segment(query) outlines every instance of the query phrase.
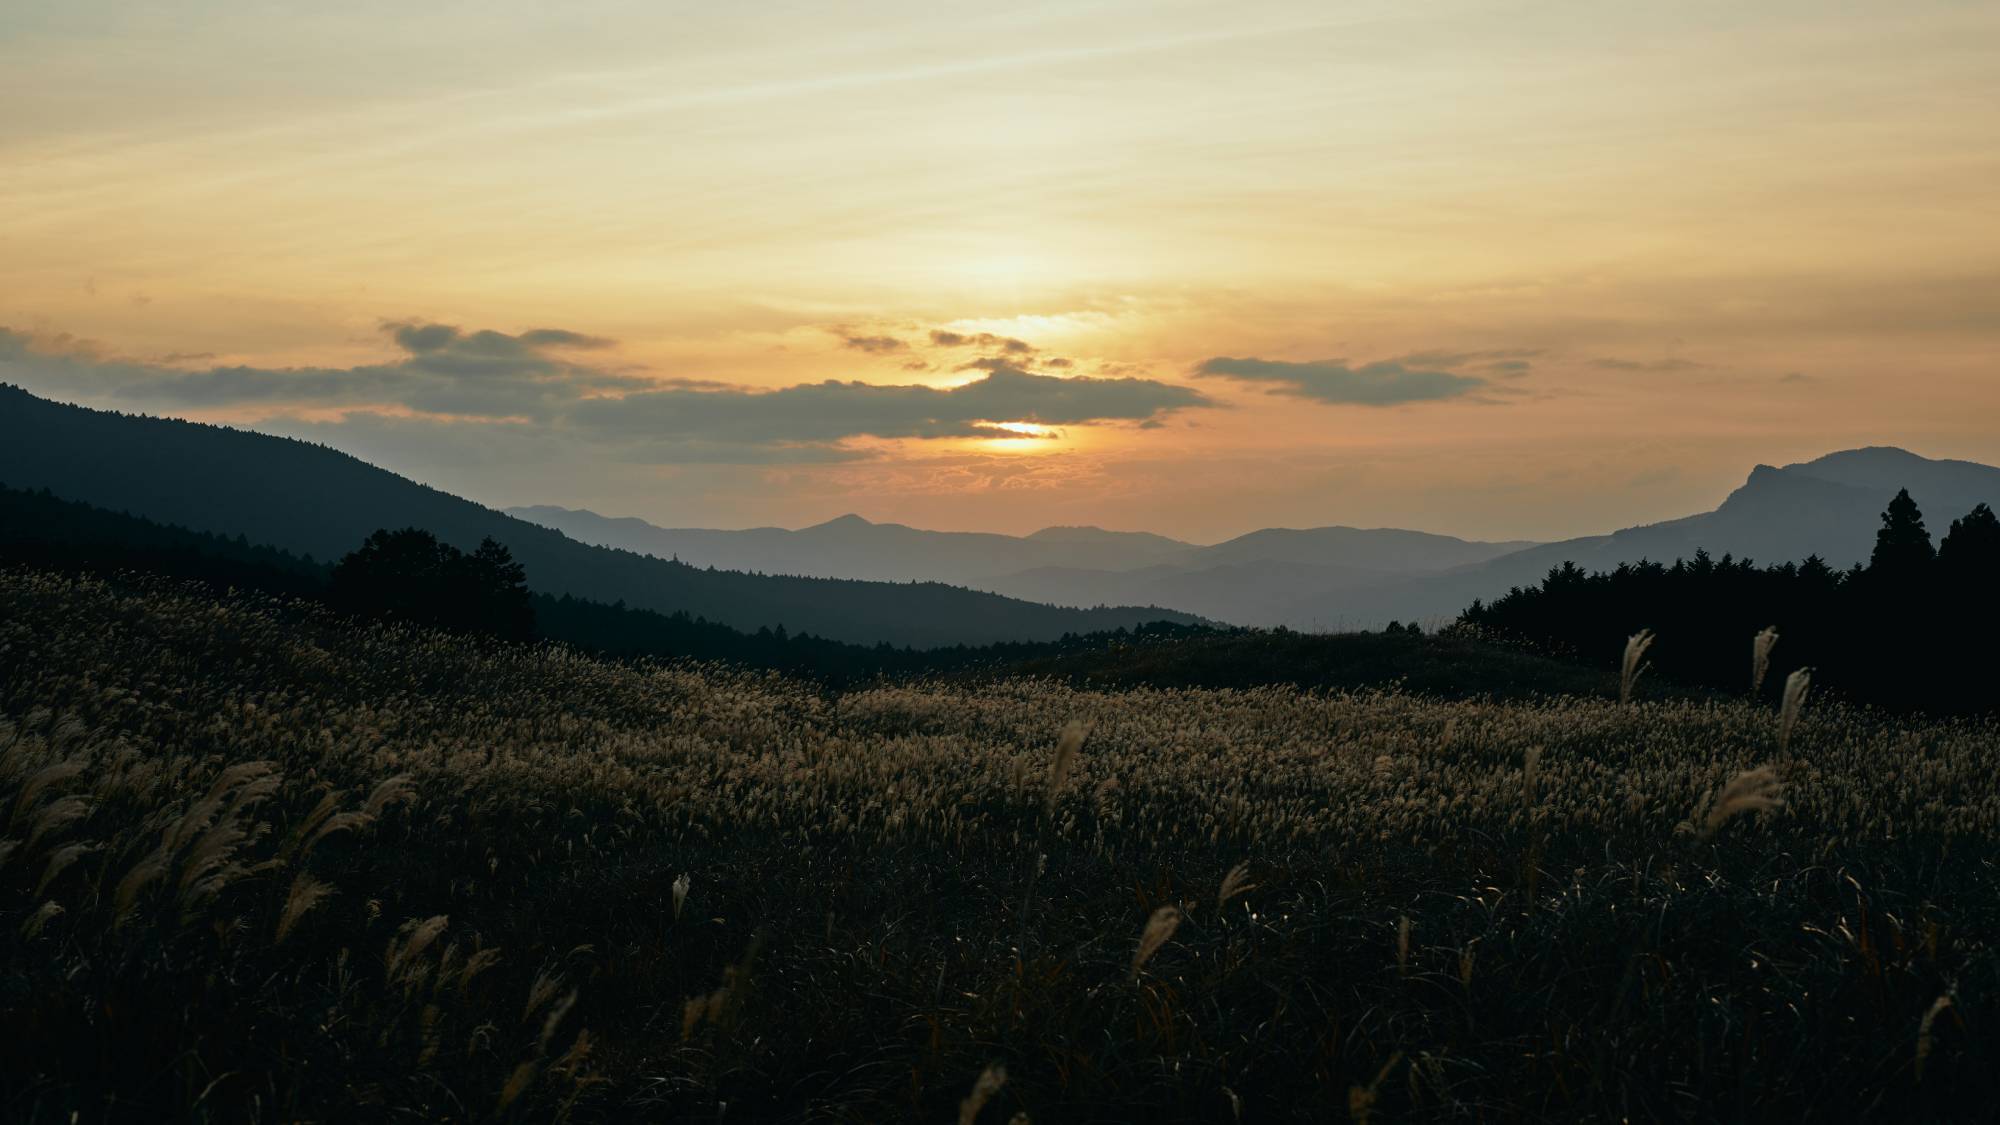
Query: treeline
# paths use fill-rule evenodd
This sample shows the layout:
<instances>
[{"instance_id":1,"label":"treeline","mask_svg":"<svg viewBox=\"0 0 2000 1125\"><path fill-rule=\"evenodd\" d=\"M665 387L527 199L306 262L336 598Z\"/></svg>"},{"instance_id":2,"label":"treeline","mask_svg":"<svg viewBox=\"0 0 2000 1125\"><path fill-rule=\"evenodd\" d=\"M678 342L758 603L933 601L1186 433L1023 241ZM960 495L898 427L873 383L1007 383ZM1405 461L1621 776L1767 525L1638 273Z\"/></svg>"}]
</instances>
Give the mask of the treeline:
<instances>
[{"instance_id":1,"label":"treeline","mask_svg":"<svg viewBox=\"0 0 2000 1125\"><path fill-rule=\"evenodd\" d=\"M313 599L355 616L409 620L474 636L546 640L615 657L689 659L783 672L835 688L897 678L1050 677L1089 687L1248 687L1278 683L1337 689L1398 684L1420 692L1450 697L1590 693L1606 690L1604 670L1510 650L1465 636L1423 637L1414 626L1372 634L1329 635L1160 623L1063 636L1057 640L924 649L847 643L775 627L746 632L685 612L670 613L532 591L533 578L502 545L489 540L466 553L419 529L378 530L334 565L231 537L176 527L35 492L0 487L0 562L107 574L140 571L197 581L219 592L232 586Z\"/></svg>"},{"instance_id":2,"label":"treeline","mask_svg":"<svg viewBox=\"0 0 2000 1125\"><path fill-rule=\"evenodd\" d=\"M1869 563L1841 571L1812 556L1801 562L1759 566L1749 559L1711 558L1705 551L1669 565L1647 560L1592 574L1569 562L1552 569L1538 586L1515 589L1490 604L1473 603L1458 623L1542 652L1614 665L1631 633L1653 629L1657 640L1647 652L1656 676L1729 691L1750 691L1752 637L1769 626L1779 634L1762 691L1775 692L1792 669L1812 667L1815 685L1861 702L1941 713L1987 711L1996 706L1985 647L2000 621L2000 521L1986 503L1954 521L1935 545L1916 501L1904 490L1887 506Z\"/></svg>"},{"instance_id":3,"label":"treeline","mask_svg":"<svg viewBox=\"0 0 2000 1125\"><path fill-rule=\"evenodd\" d=\"M667 613L531 591L530 577L505 546L489 539L465 553L421 529L379 529L333 565L235 537L187 529L60 498L47 491L12 489L0 483L0 562L103 574L136 570L199 582L218 591L234 587L314 599L357 616L411 621L456 632L517 640L542 639L615 656L693 659L780 671L836 684L863 682L883 676L1000 670L1032 660L1120 650L1228 631L1162 622L1033 642L923 649L888 645L859 645L773 627L746 632L684 612Z\"/></svg>"}]
</instances>

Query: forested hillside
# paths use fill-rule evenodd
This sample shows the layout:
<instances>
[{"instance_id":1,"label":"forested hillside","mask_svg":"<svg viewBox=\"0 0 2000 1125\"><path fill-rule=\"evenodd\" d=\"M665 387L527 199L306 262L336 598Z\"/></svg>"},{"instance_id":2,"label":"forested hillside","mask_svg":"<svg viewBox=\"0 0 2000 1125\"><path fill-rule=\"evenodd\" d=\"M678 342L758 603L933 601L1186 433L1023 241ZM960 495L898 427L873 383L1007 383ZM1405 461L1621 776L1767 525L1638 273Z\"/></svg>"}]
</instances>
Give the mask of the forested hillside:
<instances>
[{"instance_id":1,"label":"forested hillside","mask_svg":"<svg viewBox=\"0 0 2000 1125\"><path fill-rule=\"evenodd\" d=\"M930 646L1038 640L1158 621L1193 622L1191 614L1148 608L1065 609L930 582L904 584L781 577L706 569L577 542L561 534L395 475L323 446L211 425L93 410L39 399L17 388L0 387L0 481L196 530L236 536L319 560L335 559L380 528L418 527L465 551L492 537L534 574L543 592L704 618L740 629L777 628L859 643Z\"/></svg>"}]
</instances>

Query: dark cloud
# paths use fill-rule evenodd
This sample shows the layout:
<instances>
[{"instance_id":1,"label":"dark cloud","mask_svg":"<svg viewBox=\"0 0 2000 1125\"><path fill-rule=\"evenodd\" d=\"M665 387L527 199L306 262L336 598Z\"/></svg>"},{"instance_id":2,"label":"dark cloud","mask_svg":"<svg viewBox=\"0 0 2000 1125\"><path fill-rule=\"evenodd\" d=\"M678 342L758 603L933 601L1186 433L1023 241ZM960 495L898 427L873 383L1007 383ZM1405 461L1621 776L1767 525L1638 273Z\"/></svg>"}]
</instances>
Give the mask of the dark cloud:
<instances>
[{"instance_id":1,"label":"dark cloud","mask_svg":"<svg viewBox=\"0 0 2000 1125\"><path fill-rule=\"evenodd\" d=\"M59 392L100 398L116 405L136 404L199 408L275 404L323 407L395 405L426 414L546 419L571 402L591 395L639 390L653 385L649 380L572 362L554 353L563 348L606 348L612 342L560 329L535 329L517 336L493 331L464 332L452 325L388 321L381 329L405 354L399 361L346 368L264 368L236 365L191 371L142 361L107 360L51 340L52 351L32 353L32 381ZM30 356L26 337L7 332L16 342L0 345L0 360Z\"/></svg>"},{"instance_id":2,"label":"dark cloud","mask_svg":"<svg viewBox=\"0 0 2000 1125\"><path fill-rule=\"evenodd\" d=\"M1381 406L1446 399L1467 395L1487 385L1483 378L1436 370L1414 369L1396 361L1383 361L1352 368L1343 361L1290 362L1249 358L1214 357L1199 364L1194 374L1268 386L1273 393L1330 403Z\"/></svg>"},{"instance_id":3,"label":"dark cloud","mask_svg":"<svg viewBox=\"0 0 2000 1125\"><path fill-rule=\"evenodd\" d=\"M707 380L645 378L573 362L555 353L560 349L605 347L609 342L553 328L514 335L417 322L390 322L382 330L405 354L398 361L345 368L261 368L237 365L190 371L154 363L106 359L81 349L50 352L48 343L0 328L0 378L42 393L129 408L133 404L168 408L268 407L295 432L327 438L329 426L387 445L411 445L427 434L452 434L451 449L485 438L512 449L533 440L576 446L613 459L652 462L770 463L847 460L869 455L840 444L854 438L1019 437L993 423L1028 422L1051 425L1154 421L1176 411L1213 405L1197 390L1144 378L1063 378L1029 371L998 358L976 363L985 375L959 386L887 385L835 380L767 390ZM344 410L342 422L305 422L296 417L301 408Z\"/></svg>"},{"instance_id":4,"label":"dark cloud","mask_svg":"<svg viewBox=\"0 0 2000 1125\"><path fill-rule=\"evenodd\" d=\"M1685 359L1669 358L1647 361L1632 360L1614 357L1601 357L1591 361L1592 366L1606 370L1649 373L1665 373L1701 369L1708 365Z\"/></svg>"},{"instance_id":5,"label":"dark cloud","mask_svg":"<svg viewBox=\"0 0 2000 1125\"><path fill-rule=\"evenodd\" d=\"M470 421L391 415L373 411L352 411L332 421L279 415L256 423L254 429L335 446L377 464L430 467L433 471L476 469L483 473L525 465L565 463L583 473L599 458L625 464L668 465L770 465L835 463L869 459L877 454L826 443L781 443L751 445L698 438L641 436L627 441L577 440L580 435L562 427L503 421Z\"/></svg>"},{"instance_id":6,"label":"dark cloud","mask_svg":"<svg viewBox=\"0 0 2000 1125\"><path fill-rule=\"evenodd\" d=\"M987 371L1014 370L1024 370L1023 364L1019 361L1004 357L986 356L972 359L954 366L954 371L981 370Z\"/></svg>"},{"instance_id":7,"label":"dark cloud","mask_svg":"<svg viewBox=\"0 0 2000 1125\"><path fill-rule=\"evenodd\" d=\"M591 336L561 329L533 329L521 334L518 338L522 343L532 347L543 347L552 346L591 350L609 348L617 342L608 338Z\"/></svg>"},{"instance_id":8,"label":"dark cloud","mask_svg":"<svg viewBox=\"0 0 2000 1125\"><path fill-rule=\"evenodd\" d=\"M964 334L933 329L928 335L933 346L950 348L971 346L996 347L1009 354L1019 356L1032 355L1036 349L1026 342L1016 338L998 336L990 333Z\"/></svg>"},{"instance_id":9,"label":"dark cloud","mask_svg":"<svg viewBox=\"0 0 2000 1125\"><path fill-rule=\"evenodd\" d=\"M1020 436L991 425L998 422L1027 422L1050 425L1149 420L1178 410L1209 405L1209 399L1192 389L1145 379L1060 378L1000 367L964 385L946 388L833 381L763 391L744 389L710 391L670 388L577 403L569 417L580 428L616 439L708 440L749 444L837 442L852 437L919 438Z\"/></svg>"},{"instance_id":10,"label":"dark cloud","mask_svg":"<svg viewBox=\"0 0 2000 1125\"><path fill-rule=\"evenodd\" d=\"M859 335L840 332L840 336L844 347L872 354L886 354L905 350L910 346L904 341L895 337L883 335Z\"/></svg>"}]
</instances>

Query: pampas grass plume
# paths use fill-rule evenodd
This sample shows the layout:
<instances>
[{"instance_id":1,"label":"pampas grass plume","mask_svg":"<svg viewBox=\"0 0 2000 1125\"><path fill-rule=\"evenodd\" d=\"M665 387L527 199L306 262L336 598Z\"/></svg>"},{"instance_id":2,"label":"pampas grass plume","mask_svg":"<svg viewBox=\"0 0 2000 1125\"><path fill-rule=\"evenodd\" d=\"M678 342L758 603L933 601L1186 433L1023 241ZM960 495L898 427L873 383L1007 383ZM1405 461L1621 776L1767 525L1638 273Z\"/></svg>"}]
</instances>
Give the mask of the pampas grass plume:
<instances>
[{"instance_id":1,"label":"pampas grass plume","mask_svg":"<svg viewBox=\"0 0 2000 1125\"><path fill-rule=\"evenodd\" d=\"M1753 661L1751 685L1751 692L1754 696L1759 691L1769 672L1770 656L1779 636L1775 626L1767 626L1753 637Z\"/></svg>"},{"instance_id":2,"label":"pampas grass plume","mask_svg":"<svg viewBox=\"0 0 2000 1125\"><path fill-rule=\"evenodd\" d=\"M1629 637L1625 648L1621 665L1620 702L1630 704L1637 681L1645 667L1644 657L1654 640L1654 635L1651 629L1643 629Z\"/></svg>"},{"instance_id":3,"label":"pampas grass plume","mask_svg":"<svg viewBox=\"0 0 2000 1125\"><path fill-rule=\"evenodd\" d=\"M1181 921L1181 913L1178 907L1168 905L1155 910L1144 927L1136 949L1131 968L1132 977L1136 980L1144 964L1172 937Z\"/></svg>"}]
</instances>

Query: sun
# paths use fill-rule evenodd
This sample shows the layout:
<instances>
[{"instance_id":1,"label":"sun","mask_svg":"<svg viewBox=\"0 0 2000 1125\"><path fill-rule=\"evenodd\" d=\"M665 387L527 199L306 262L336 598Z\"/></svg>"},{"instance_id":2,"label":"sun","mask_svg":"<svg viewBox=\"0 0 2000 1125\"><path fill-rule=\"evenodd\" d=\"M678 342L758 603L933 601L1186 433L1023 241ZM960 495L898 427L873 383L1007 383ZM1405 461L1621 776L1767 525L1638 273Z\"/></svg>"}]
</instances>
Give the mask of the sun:
<instances>
[{"instance_id":1,"label":"sun","mask_svg":"<svg viewBox=\"0 0 2000 1125\"><path fill-rule=\"evenodd\" d=\"M975 439L978 448L984 451L1003 453L1038 453L1051 452L1059 447L1059 439L1063 436L1060 430L1034 423L1024 422L994 422L982 424L988 428L1019 436L995 437Z\"/></svg>"}]
</instances>

